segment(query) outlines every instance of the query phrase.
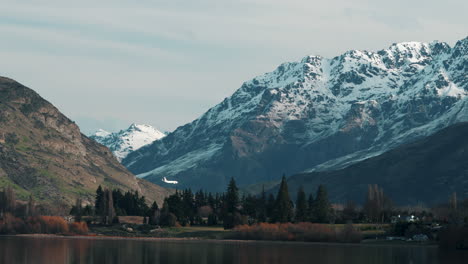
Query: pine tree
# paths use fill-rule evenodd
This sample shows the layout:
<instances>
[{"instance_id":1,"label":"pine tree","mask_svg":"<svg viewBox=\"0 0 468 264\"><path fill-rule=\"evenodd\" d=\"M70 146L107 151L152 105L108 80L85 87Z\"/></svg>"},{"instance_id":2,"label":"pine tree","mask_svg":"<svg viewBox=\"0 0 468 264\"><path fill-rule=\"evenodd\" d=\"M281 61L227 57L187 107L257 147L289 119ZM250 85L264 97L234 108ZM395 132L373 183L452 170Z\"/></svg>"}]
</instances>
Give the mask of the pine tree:
<instances>
[{"instance_id":1,"label":"pine tree","mask_svg":"<svg viewBox=\"0 0 468 264\"><path fill-rule=\"evenodd\" d=\"M225 203L226 209L226 213L233 213L237 211L237 208L239 204L239 198L238 189L235 182L234 178L231 178L231 180L228 186L226 196L225 198L226 204Z\"/></svg>"},{"instance_id":2,"label":"pine tree","mask_svg":"<svg viewBox=\"0 0 468 264\"><path fill-rule=\"evenodd\" d=\"M177 219L175 215L174 214L170 212L170 208L167 197L164 201L162 209L161 208L160 221L161 225L166 226L174 226Z\"/></svg>"},{"instance_id":3,"label":"pine tree","mask_svg":"<svg viewBox=\"0 0 468 264\"><path fill-rule=\"evenodd\" d=\"M324 185L319 185L317 192L315 201L314 206L314 214L317 222L322 223L328 223L331 219L331 204L329 203L328 196L326 189Z\"/></svg>"},{"instance_id":4,"label":"pine tree","mask_svg":"<svg viewBox=\"0 0 468 264\"><path fill-rule=\"evenodd\" d=\"M309 195L308 202L308 206L307 217L308 221L313 222L315 219L314 211L315 203L314 197L312 193Z\"/></svg>"},{"instance_id":5,"label":"pine tree","mask_svg":"<svg viewBox=\"0 0 468 264\"><path fill-rule=\"evenodd\" d=\"M182 200L182 196L179 191L176 190L176 193L167 197L167 202L169 210L169 212L175 215L178 220L179 220L184 217L185 213L184 212L184 208Z\"/></svg>"},{"instance_id":6,"label":"pine tree","mask_svg":"<svg viewBox=\"0 0 468 264\"><path fill-rule=\"evenodd\" d=\"M298 191L296 203L296 210L295 221L298 222L305 222L307 219L307 214L308 210L307 205L306 195L302 186L301 186Z\"/></svg>"},{"instance_id":7,"label":"pine tree","mask_svg":"<svg viewBox=\"0 0 468 264\"><path fill-rule=\"evenodd\" d=\"M224 198L224 202L223 209L224 207L223 218L223 225L225 229L229 229L233 228L240 223L239 218L240 220L240 214L236 211L238 211L239 199L238 189L236 185L235 181L232 177L228 186L226 194Z\"/></svg>"},{"instance_id":8,"label":"pine tree","mask_svg":"<svg viewBox=\"0 0 468 264\"><path fill-rule=\"evenodd\" d=\"M350 201L347 202L344 208L342 213L344 222L353 222L357 217L358 216L357 207L355 203L355 202L350 200Z\"/></svg>"},{"instance_id":9,"label":"pine tree","mask_svg":"<svg viewBox=\"0 0 468 264\"><path fill-rule=\"evenodd\" d=\"M288 188L286 178L283 174L283 176L278 193L275 204L274 215L274 221L283 223L292 221L293 213L292 203L289 196Z\"/></svg>"},{"instance_id":10,"label":"pine tree","mask_svg":"<svg viewBox=\"0 0 468 264\"><path fill-rule=\"evenodd\" d=\"M257 221L260 222L266 222L267 220L267 203L265 190L263 185L261 195L257 202L257 208L258 214Z\"/></svg>"},{"instance_id":11,"label":"pine tree","mask_svg":"<svg viewBox=\"0 0 468 264\"><path fill-rule=\"evenodd\" d=\"M182 220L181 223L182 225L186 225L190 222L191 225L192 223L193 225L196 212L195 202L193 193L192 193L191 189L187 189L183 192L182 197L183 218L178 220Z\"/></svg>"},{"instance_id":12,"label":"pine tree","mask_svg":"<svg viewBox=\"0 0 468 264\"><path fill-rule=\"evenodd\" d=\"M75 222L81 222L83 210L82 206L82 202L81 198L77 198L75 204L74 212Z\"/></svg>"},{"instance_id":13,"label":"pine tree","mask_svg":"<svg viewBox=\"0 0 468 264\"><path fill-rule=\"evenodd\" d=\"M95 204L95 214L98 215L102 215L103 208L102 205L103 205L104 193L102 188L101 185L99 185L96 191Z\"/></svg>"},{"instance_id":14,"label":"pine tree","mask_svg":"<svg viewBox=\"0 0 468 264\"><path fill-rule=\"evenodd\" d=\"M271 223L272 222L274 221L274 213L275 205L276 201L274 195L270 193L268 197L266 208L267 210L267 217Z\"/></svg>"},{"instance_id":15,"label":"pine tree","mask_svg":"<svg viewBox=\"0 0 468 264\"><path fill-rule=\"evenodd\" d=\"M149 220L149 224L154 225L159 225L160 223L160 211L156 202L154 201L151 206L150 211Z\"/></svg>"}]
</instances>

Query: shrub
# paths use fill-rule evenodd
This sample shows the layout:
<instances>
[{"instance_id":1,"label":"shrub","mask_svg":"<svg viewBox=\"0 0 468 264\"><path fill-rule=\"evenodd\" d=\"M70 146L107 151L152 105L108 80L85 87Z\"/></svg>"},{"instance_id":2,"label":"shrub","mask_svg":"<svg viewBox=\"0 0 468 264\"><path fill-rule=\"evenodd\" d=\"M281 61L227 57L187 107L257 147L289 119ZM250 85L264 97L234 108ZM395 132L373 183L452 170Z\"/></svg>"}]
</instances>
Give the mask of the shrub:
<instances>
[{"instance_id":1,"label":"shrub","mask_svg":"<svg viewBox=\"0 0 468 264\"><path fill-rule=\"evenodd\" d=\"M231 229L239 225L244 225L247 223L247 219L242 217L240 213L236 212L234 213L228 213L224 219L223 221L223 225L224 229Z\"/></svg>"},{"instance_id":2,"label":"shrub","mask_svg":"<svg viewBox=\"0 0 468 264\"><path fill-rule=\"evenodd\" d=\"M293 223L278 224L261 223L252 226L246 225L241 225L236 227L233 232L233 238L237 239L256 240L270 240L293 241L324 242L349 242L356 243L361 241L361 233L351 225L347 225L341 230L337 231L326 224L303 223L291 224Z\"/></svg>"},{"instance_id":3,"label":"shrub","mask_svg":"<svg viewBox=\"0 0 468 264\"><path fill-rule=\"evenodd\" d=\"M56 234L66 233L69 231L69 227L67 221L61 217L55 216L37 216L28 218L27 222L28 228L31 233Z\"/></svg>"},{"instance_id":4,"label":"shrub","mask_svg":"<svg viewBox=\"0 0 468 264\"><path fill-rule=\"evenodd\" d=\"M86 223L84 222L74 222L69 225L69 232L73 234L77 234L84 235L88 233L88 227Z\"/></svg>"},{"instance_id":5,"label":"shrub","mask_svg":"<svg viewBox=\"0 0 468 264\"><path fill-rule=\"evenodd\" d=\"M5 213L2 220L0 220L0 234L9 234L24 233L26 229L24 221L21 219L16 217L9 213Z\"/></svg>"},{"instance_id":6,"label":"shrub","mask_svg":"<svg viewBox=\"0 0 468 264\"><path fill-rule=\"evenodd\" d=\"M343 228L338 234L338 239L340 242L349 243L359 243L362 239L362 233L351 224L349 223L350 224L346 224Z\"/></svg>"}]
</instances>

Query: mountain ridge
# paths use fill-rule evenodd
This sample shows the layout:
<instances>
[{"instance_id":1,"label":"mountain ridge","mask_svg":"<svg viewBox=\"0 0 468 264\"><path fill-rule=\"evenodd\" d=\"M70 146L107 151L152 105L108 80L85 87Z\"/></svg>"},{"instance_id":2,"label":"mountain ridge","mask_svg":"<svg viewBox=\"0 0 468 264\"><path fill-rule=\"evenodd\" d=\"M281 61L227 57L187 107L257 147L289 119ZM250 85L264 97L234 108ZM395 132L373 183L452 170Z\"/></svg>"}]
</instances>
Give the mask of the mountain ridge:
<instances>
[{"instance_id":1,"label":"mountain ridge","mask_svg":"<svg viewBox=\"0 0 468 264\"><path fill-rule=\"evenodd\" d=\"M157 181L165 175L177 180L183 187L203 188L216 191L218 186L224 186L230 177L234 177L242 185L278 179L283 173L290 174L318 168L324 170L340 167L382 153L399 145L431 134L440 129L457 122L468 120L468 112L465 106L468 87L466 73L468 37L456 42L453 48L442 42L421 43L411 42L393 44L387 49L374 52L353 50L330 59L317 56L308 56L297 62L284 63L272 72L264 74L244 83L236 92L192 122L178 128L163 139L130 154L122 161L133 173L152 181Z\"/></svg>"},{"instance_id":2,"label":"mountain ridge","mask_svg":"<svg viewBox=\"0 0 468 264\"><path fill-rule=\"evenodd\" d=\"M449 201L449 196L455 192L460 198L468 197L468 166L465 161L468 157L468 122L455 124L443 129L428 137L417 140L411 143L401 145L380 155L361 161L339 170L314 172L294 175L288 178L288 185L293 197L300 186L308 192L314 192L321 183L325 185L332 201L345 204L349 199L360 203L364 202L368 184L378 184L390 198L399 205L412 205L425 204L430 206ZM278 189L277 185L272 192Z\"/></svg>"}]
</instances>

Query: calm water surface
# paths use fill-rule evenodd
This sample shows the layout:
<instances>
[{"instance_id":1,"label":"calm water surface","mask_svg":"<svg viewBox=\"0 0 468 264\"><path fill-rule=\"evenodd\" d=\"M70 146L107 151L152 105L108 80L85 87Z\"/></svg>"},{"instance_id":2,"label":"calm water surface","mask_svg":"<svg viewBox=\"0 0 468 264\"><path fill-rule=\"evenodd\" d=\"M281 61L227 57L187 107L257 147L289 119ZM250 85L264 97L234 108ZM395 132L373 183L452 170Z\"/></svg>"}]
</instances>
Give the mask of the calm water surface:
<instances>
[{"instance_id":1,"label":"calm water surface","mask_svg":"<svg viewBox=\"0 0 468 264\"><path fill-rule=\"evenodd\" d=\"M65 238L4 237L0 237L0 263L16 264L29 263L45 264L66 263L107 264L128 263L132 264L145 263L165 263L172 264L195 263L218 263L227 264L231 263L282 264L317 263L345 263L349 264L382 263L409 263L414 264L421 263L430 264L435 263L464 264L468 263L468 252L458 251L449 252L441 251L436 247L399 246L355 245L260 242L238 242L194 241L153 241L93 239Z\"/></svg>"}]
</instances>

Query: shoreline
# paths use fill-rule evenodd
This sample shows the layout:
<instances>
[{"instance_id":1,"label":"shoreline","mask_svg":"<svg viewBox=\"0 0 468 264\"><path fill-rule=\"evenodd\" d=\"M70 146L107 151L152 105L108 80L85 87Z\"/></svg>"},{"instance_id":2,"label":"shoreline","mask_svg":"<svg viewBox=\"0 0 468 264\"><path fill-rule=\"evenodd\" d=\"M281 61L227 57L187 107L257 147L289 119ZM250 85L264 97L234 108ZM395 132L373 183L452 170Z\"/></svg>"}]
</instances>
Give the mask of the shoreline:
<instances>
[{"instance_id":1,"label":"shoreline","mask_svg":"<svg viewBox=\"0 0 468 264\"><path fill-rule=\"evenodd\" d=\"M92 235L67 235L45 234L19 234L15 235L0 235L0 237L24 237L28 238L61 239L71 239L94 240L117 240L159 242L186 242L193 243L200 242L221 244L269 244L274 243L274 244L297 245L309 245L332 246L341 246L368 247L366 246L375 247L403 247L401 246L410 247L438 247L437 243L425 243L421 244L411 243L396 243L388 242L385 240L364 240L359 243L349 243L327 242L316 242L294 241L281 241L259 240L246 240L224 239L215 239L191 237L132 237L114 236Z\"/></svg>"}]
</instances>

